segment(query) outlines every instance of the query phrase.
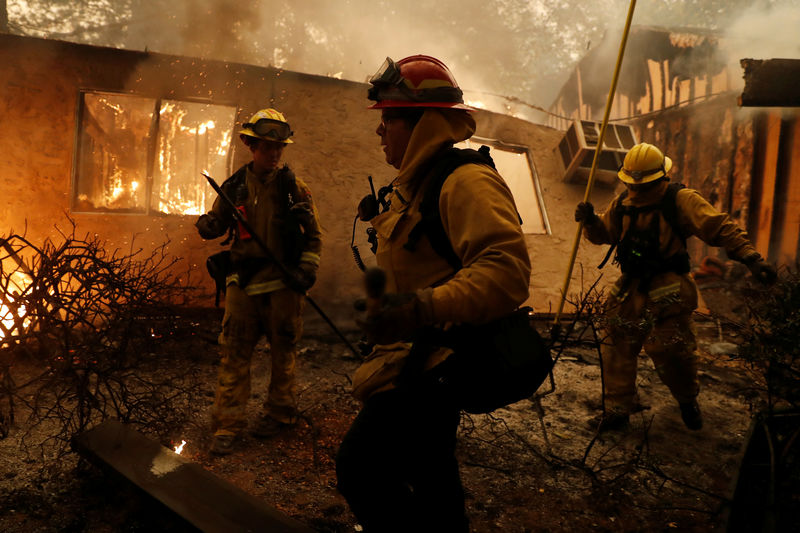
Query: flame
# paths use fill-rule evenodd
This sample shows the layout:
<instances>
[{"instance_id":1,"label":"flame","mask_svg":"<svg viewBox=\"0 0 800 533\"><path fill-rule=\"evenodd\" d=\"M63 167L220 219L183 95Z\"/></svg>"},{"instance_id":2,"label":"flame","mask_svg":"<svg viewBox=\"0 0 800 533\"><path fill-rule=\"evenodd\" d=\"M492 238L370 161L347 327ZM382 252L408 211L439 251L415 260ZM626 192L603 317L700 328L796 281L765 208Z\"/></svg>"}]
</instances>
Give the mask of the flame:
<instances>
[{"instance_id":1,"label":"flame","mask_svg":"<svg viewBox=\"0 0 800 533\"><path fill-rule=\"evenodd\" d=\"M174 447L174 452L179 455L181 454L187 442L184 440L182 440L180 445Z\"/></svg>"},{"instance_id":2,"label":"flame","mask_svg":"<svg viewBox=\"0 0 800 533\"><path fill-rule=\"evenodd\" d=\"M10 308L5 302L12 304L15 300L13 295L23 293L32 282L31 278L23 272L16 271L10 274L7 293L5 294L3 303L0 303L0 320L4 329L0 330L0 339L6 338L4 331L10 331L14 329L19 319L26 316L26 310L24 305L16 305ZM30 319L24 319L22 323L23 327L30 325Z\"/></svg>"}]
</instances>

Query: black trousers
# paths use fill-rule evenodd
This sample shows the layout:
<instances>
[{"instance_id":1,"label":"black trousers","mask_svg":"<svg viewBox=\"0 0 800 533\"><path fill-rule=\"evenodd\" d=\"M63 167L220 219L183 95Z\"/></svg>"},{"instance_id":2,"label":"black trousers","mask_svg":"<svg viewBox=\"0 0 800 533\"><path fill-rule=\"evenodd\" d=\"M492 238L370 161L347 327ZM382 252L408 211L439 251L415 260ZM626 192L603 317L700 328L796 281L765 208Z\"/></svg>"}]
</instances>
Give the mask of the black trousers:
<instances>
[{"instance_id":1,"label":"black trousers","mask_svg":"<svg viewBox=\"0 0 800 533\"><path fill-rule=\"evenodd\" d=\"M455 454L456 436L460 418L460 410L450 402L435 383L412 388L395 389L377 394L367 400L342 442L336 458L338 488L347 501L352 511L366 532L469 532L469 526L464 507L464 495Z\"/></svg>"}]
</instances>

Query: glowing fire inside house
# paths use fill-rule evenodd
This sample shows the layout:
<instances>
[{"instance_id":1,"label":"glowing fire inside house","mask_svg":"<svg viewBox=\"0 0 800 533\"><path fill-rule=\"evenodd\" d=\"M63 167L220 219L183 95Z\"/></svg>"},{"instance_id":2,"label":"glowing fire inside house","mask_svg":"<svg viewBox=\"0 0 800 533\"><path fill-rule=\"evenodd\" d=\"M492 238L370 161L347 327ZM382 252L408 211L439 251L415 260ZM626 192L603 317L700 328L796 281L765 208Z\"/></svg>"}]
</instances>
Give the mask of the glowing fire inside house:
<instances>
[{"instance_id":1,"label":"glowing fire inside house","mask_svg":"<svg viewBox=\"0 0 800 533\"><path fill-rule=\"evenodd\" d=\"M160 100L130 95L88 92L83 94L80 143L76 172L76 190L73 202L75 211L191 215L201 214L209 209L214 196L199 173L201 169L207 168L215 175L228 176L231 142L236 111L234 107L173 100Z\"/></svg>"}]
</instances>

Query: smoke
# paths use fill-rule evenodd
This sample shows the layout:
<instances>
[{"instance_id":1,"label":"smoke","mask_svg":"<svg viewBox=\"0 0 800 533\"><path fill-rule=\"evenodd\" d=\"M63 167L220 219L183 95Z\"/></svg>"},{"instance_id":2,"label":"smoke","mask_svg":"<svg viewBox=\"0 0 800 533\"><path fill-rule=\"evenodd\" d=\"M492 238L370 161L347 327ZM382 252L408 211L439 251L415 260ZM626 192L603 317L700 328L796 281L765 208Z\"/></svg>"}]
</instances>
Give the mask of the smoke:
<instances>
[{"instance_id":1,"label":"smoke","mask_svg":"<svg viewBox=\"0 0 800 533\"><path fill-rule=\"evenodd\" d=\"M41 36L31 28L40 27L80 42L282 68L364 82L388 56L397 59L419 53L435 56L448 64L469 100L499 111L525 116L536 106L546 108L585 53L603 41L609 49L596 64L598 86L608 84L599 78L611 74L630 0L599 0L587 3L545 0L440 0L436 2L399 2L388 0L263 0L259 2L160 0L8 0L10 21L27 33ZM638 3L632 24L679 28L703 27L717 31L731 48L725 49L725 61L738 70L738 60L744 57L797 57L800 20L797 0L757 0L763 8L751 6L753 0L669 0ZM55 20L71 21L69 26L52 26ZM643 51L629 48L626 57Z\"/></svg>"},{"instance_id":2,"label":"smoke","mask_svg":"<svg viewBox=\"0 0 800 533\"><path fill-rule=\"evenodd\" d=\"M746 58L757 59L792 58L796 59L800 57L800 5L783 5L764 8L754 6L745 10L725 31L723 50L726 55L726 61L732 73L742 72L739 61ZM743 79L739 76L734 76L741 86L743 86Z\"/></svg>"}]
</instances>

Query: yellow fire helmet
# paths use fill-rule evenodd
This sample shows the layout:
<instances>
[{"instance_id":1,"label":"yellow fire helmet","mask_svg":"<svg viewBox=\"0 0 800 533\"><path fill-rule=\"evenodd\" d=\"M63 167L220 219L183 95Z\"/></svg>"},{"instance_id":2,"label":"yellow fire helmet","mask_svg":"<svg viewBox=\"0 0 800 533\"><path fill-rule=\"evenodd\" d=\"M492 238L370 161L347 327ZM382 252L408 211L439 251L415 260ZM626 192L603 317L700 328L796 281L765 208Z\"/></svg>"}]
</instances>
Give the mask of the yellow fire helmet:
<instances>
[{"instance_id":1,"label":"yellow fire helmet","mask_svg":"<svg viewBox=\"0 0 800 533\"><path fill-rule=\"evenodd\" d=\"M672 166L672 160L664 155L659 148L651 144L645 143L639 143L631 148L624 158L623 164L618 173L619 179L626 183L633 184L642 184L654 181L666 175L670 170Z\"/></svg>"},{"instance_id":2,"label":"yellow fire helmet","mask_svg":"<svg viewBox=\"0 0 800 533\"><path fill-rule=\"evenodd\" d=\"M243 124L243 129L239 131L239 135L244 135L260 139L288 144L293 143L290 137L294 134L283 114L275 109L268 108L260 110L253 115L249 122Z\"/></svg>"}]
</instances>

